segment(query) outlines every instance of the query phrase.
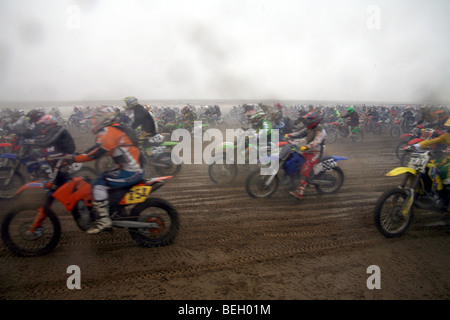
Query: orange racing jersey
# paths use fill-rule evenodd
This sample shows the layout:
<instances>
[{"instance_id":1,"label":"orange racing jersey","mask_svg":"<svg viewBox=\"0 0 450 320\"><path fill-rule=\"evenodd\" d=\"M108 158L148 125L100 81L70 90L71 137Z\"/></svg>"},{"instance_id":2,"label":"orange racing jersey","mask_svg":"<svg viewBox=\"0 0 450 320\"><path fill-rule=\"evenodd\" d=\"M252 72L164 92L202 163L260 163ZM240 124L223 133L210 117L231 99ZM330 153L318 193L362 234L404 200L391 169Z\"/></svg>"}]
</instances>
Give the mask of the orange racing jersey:
<instances>
[{"instance_id":1,"label":"orange racing jersey","mask_svg":"<svg viewBox=\"0 0 450 320\"><path fill-rule=\"evenodd\" d=\"M141 165L139 159L140 152L125 132L117 128L113 126L108 126L102 129L97 136L96 141L96 146L90 149L89 152L74 157L74 162L85 162L94 160L104 153L108 153L108 154L122 170L131 171L137 171L141 170Z\"/></svg>"}]
</instances>

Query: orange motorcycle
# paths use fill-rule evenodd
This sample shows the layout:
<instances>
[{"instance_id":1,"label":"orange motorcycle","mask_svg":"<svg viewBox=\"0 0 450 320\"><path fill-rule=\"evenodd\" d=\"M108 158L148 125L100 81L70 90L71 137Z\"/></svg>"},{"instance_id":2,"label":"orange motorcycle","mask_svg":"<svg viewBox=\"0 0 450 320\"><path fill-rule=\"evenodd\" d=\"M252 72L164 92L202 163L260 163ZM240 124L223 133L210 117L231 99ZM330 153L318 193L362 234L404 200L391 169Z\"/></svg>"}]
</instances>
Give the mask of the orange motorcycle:
<instances>
[{"instance_id":1,"label":"orange motorcycle","mask_svg":"<svg viewBox=\"0 0 450 320\"><path fill-rule=\"evenodd\" d=\"M81 230L85 231L91 227L95 221L95 215L93 208L90 182L82 177L72 177L69 173L69 164L63 159L59 159L55 167L54 178L50 181L36 181L25 184L9 200L30 198L26 192L32 193L40 189L43 195L42 199L34 204L30 201L17 201L5 216L1 226L1 239L10 251L18 256L31 257L44 255L49 253L59 244L61 233L61 225L58 217L51 208L54 200L58 200L72 215L77 225ZM179 226L179 218L177 210L168 201L150 196L164 184L164 180L171 178L171 176L165 176L142 181L134 186L109 189L110 203L110 215L113 222L113 227L128 229L130 235L140 246L147 247L163 246L172 244L178 232Z\"/></svg>"}]
</instances>

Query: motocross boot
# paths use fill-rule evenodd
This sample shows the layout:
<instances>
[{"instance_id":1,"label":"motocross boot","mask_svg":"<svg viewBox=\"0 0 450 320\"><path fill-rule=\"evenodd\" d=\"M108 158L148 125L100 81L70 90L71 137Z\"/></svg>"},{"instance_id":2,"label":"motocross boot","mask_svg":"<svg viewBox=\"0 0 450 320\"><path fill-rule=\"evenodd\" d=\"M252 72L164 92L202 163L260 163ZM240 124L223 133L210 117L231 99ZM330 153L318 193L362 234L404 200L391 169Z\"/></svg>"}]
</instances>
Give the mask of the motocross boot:
<instances>
[{"instance_id":1,"label":"motocross boot","mask_svg":"<svg viewBox=\"0 0 450 320\"><path fill-rule=\"evenodd\" d=\"M92 227L88 230L86 232L91 235L100 233L102 231L110 229L112 226L112 221L109 215L109 203L108 199L103 201L94 201L93 203L94 209L97 215L96 224L96 225Z\"/></svg>"},{"instance_id":2,"label":"motocross boot","mask_svg":"<svg viewBox=\"0 0 450 320\"><path fill-rule=\"evenodd\" d=\"M349 124L348 129L348 136L346 137L351 137L353 135L352 130L352 128Z\"/></svg>"},{"instance_id":3,"label":"motocross boot","mask_svg":"<svg viewBox=\"0 0 450 320\"><path fill-rule=\"evenodd\" d=\"M306 180L302 180L299 185L297 189L289 192L292 196L300 200L303 200L304 196L304 194L307 184Z\"/></svg>"}]
</instances>

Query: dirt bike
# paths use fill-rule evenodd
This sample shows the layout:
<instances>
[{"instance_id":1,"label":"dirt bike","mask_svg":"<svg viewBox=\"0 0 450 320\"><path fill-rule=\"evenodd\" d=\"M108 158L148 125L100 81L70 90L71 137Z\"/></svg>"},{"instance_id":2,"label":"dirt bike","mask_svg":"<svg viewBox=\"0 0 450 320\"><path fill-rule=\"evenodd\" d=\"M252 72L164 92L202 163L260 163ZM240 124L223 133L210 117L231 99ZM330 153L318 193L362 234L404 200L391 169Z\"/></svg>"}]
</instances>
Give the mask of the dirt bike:
<instances>
[{"instance_id":1,"label":"dirt bike","mask_svg":"<svg viewBox=\"0 0 450 320\"><path fill-rule=\"evenodd\" d=\"M348 128L344 123L343 119L339 117L338 121L326 124L324 126L327 133L327 143L333 143L337 140L338 134L346 139L349 135ZM357 143L362 142L364 138L364 134L362 128L359 126L352 129L352 134L351 138L353 142Z\"/></svg>"},{"instance_id":2,"label":"dirt bike","mask_svg":"<svg viewBox=\"0 0 450 320\"><path fill-rule=\"evenodd\" d=\"M74 115L71 115L68 120L67 125L68 128L77 128L79 132L83 134L88 133L91 126L91 120L88 118L81 118L81 119Z\"/></svg>"},{"instance_id":3,"label":"dirt bike","mask_svg":"<svg viewBox=\"0 0 450 320\"><path fill-rule=\"evenodd\" d=\"M23 148L21 149L19 154L10 153L0 154L0 161L3 159L8 159L12 165L0 167L0 196L7 197L13 195L16 190L25 183L25 177L21 170L23 165L26 169L26 173L30 180L36 180L50 178L51 172L45 171L34 154L31 152L33 144L27 144L27 140L23 140ZM81 176L87 178L93 178L97 175L97 171L92 168L84 166L80 163L73 163L69 168L72 175L77 176ZM46 154L44 163L51 167L52 163L51 154ZM52 151L45 148L44 152Z\"/></svg>"},{"instance_id":4,"label":"dirt bike","mask_svg":"<svg viewBox=\"0 0 450 320\"><path fill-rule=\"evenodd\" d=\"M139 148L141 152L141 160L147 177L155 170L158 175L169 175L174 176L178 174L181 169L182 164L175 164L172 160L171 148L172 148L180 142L162 141L147 144L145 139L140 139L139 144ZM116 165L111 157L106 156L97 159L95 162L95 167L99 172L116 169Z\"/></svg>"},{"instance_id":5,"label":"dirt bike","mask_svg":"<svg viewBox=\"0 0 450 320\"><path fill-rule=\"evenodd\" d=\"M403 166L407 166L408 162L409 164L410 157L412 153L410 152L405 152L405 150L409 150L408 149L415 144L416 144L425 140L433 139L444 133L445 132L439 131L441 130L427 129L423 129L419 138L411 139L403 148L403 153L401 154L400 163ZM440 151L445 150L445 146L443 145L435 145L431 146L431 151Z\"/></svg>"},{"instance_id":6,"label":"dirt bike","mask_svg":"<svg viewBox=\"0 0 450 320\"><path fill-rule=\"evenodd\" d=\"M385 175L393 177L405 174L404 178L400 186L391 189L386 191L377 199L373 213L374 222L378 230L387 238L397 237L403 235L409 227L413 219L414 213L414 208L429 210L439 212L443 212L447 211L449 190L445 190L437 168L432 161L433 155L432 151L418 152L412 147L409 147L406 152L412 153L407 167L399 167L392 170Z\"/></svg>"},{"instance_id":7,"label":"dirt bike","mask_svg":"<svg viewBox=\"0 0 450 320\"><path fill-rule=\"evenodd\" d=\"M224 184L233 182L237 176L239 170L237 161L238 163L237 155L238 147L236 143L232 142L225 142L223 143L219 143L215 148L215 157L211 158L211 162L208 166L208 174L211 180L212 181L217 184ZM249 167L249 153L251 149L258 150L258 146L250 143L248 139L245 142L242 158L246 161L244 165L247 170ZM268 152L272 148L268 146L264 147ZM216 160L222 160L221 163Z\"/></svg>"},{"instance_id":8,"label":"dirt bike","mask_svg":"<svg viewBox=\"0 0 450 320\"><path fill-rule=\"evenodd\" d=\"M12 134L2 136L1 138L2 142L0 142L0 154L4 154L11 153L11 152L18 153L20 149L22 146L21 142L22 138L21 135L16 134L12 133ZM2 158L0 161L0 166L6 166L10 164L9 158Z\"/></svg>"},{"instance_id":9,"label":"dirt bike","mask_svg":"<svg viewBox=\"0 0 450 320\"><path fill-rule=\"evenodd\" d=\"M93 202L90 183L81 177L72 177L68 172L67 164L60 158L55 168L55 178L49 182L43 181L36 181L23 185L15 194L11 200L29 197L28 193L39 189L44 191L44 200L33 203L19 202L5 215L1 225L1 238L8 249L17 256L32 257L48 254L58 245L61 235L61 227L59 219L51 207L55 200L59 201L72 215L78 227L83 231L88 230L95 221L95 214L92 208ZM172 244L177 234L179 227L179 219L177 210L168 201L150 196L163 185L163 181L172 177L168 176L147 180L143 180L134 186L109 189L110 203L110 214L114 228L127 228L130 235L140 246L147 247L163 246Z\"/></svg>"},{"instance_id":10,"label":"dirt bike","mask_svg":"<svg viewBox=\"0 0 450 320\"><path fill-rule=\"evenodd\" d=\"M407 121L405 118L401 117L393 121L390 131L390 135L392 138L396 138L400 137L401 133L408 133L412 131L415 126L415 122L411 121Z\"/></svg>"},{"instance_id":11,"label":"dirt bike","mask_svg":"<svg viewBox=\"0 0 450 320\"><path fill-rule=\"evenodd\" d=\"M289 184L290 188L295 188L298 184L300 177L300 170L305 161L302 153L297 146L289 142L286 141L278 143L279 148L274 150L270 155L261 158L259 161L261 167L267 166L267 164L273 161L278 161L278 170L268 175L262 175L259 169L250 173L246 181L246 191L252 197L257 198L270 197L277 190L281 180L283 184ZM346 160L349 158L338 156L325 156L320 158L318 163L314 167L311 173L311 177L307 178L308 184L314 186L317 191L322 194L327 194L337 192L343 184L344 180L344 171L338 166L337 161Z\"/></svg>"}]
</instances>

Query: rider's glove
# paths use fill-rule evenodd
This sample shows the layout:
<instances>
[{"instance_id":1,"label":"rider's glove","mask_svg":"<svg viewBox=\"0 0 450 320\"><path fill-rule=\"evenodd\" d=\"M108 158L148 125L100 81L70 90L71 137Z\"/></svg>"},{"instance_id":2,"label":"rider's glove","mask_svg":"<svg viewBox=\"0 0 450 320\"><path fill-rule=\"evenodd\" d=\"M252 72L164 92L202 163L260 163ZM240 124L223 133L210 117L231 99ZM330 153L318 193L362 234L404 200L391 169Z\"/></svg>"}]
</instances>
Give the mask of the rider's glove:
<instances>
[{"instance_id":1,"label":"rider's glove","mask_svg":"<svg viewBox=\"0 0 450 320\"><path fill-rule=\"evenodd\" d=\"M300 149L300 151L305 151L309 149L307 146L301 146Z\"/></svg>"},{"instance_id":2,"label":"rider's glove","mask_svg":"<svg viewBox=\"0 0 450 320\"><path fill-rule=\"evenodd\" d=\"M291 137L291 135L289 134L285 134L284 137L286 139Z\"/></svg>"},{"instance_id":3,"label":"rider's glove","mask_svg":"<svg viewBox=\"0 0 450 320\"><path fill-rule=\"evenodd\" d=\"M413 146L417 151L421 151L422 149L420 145L421 144L414 144Z\"/></svg>"}]
</instances>

